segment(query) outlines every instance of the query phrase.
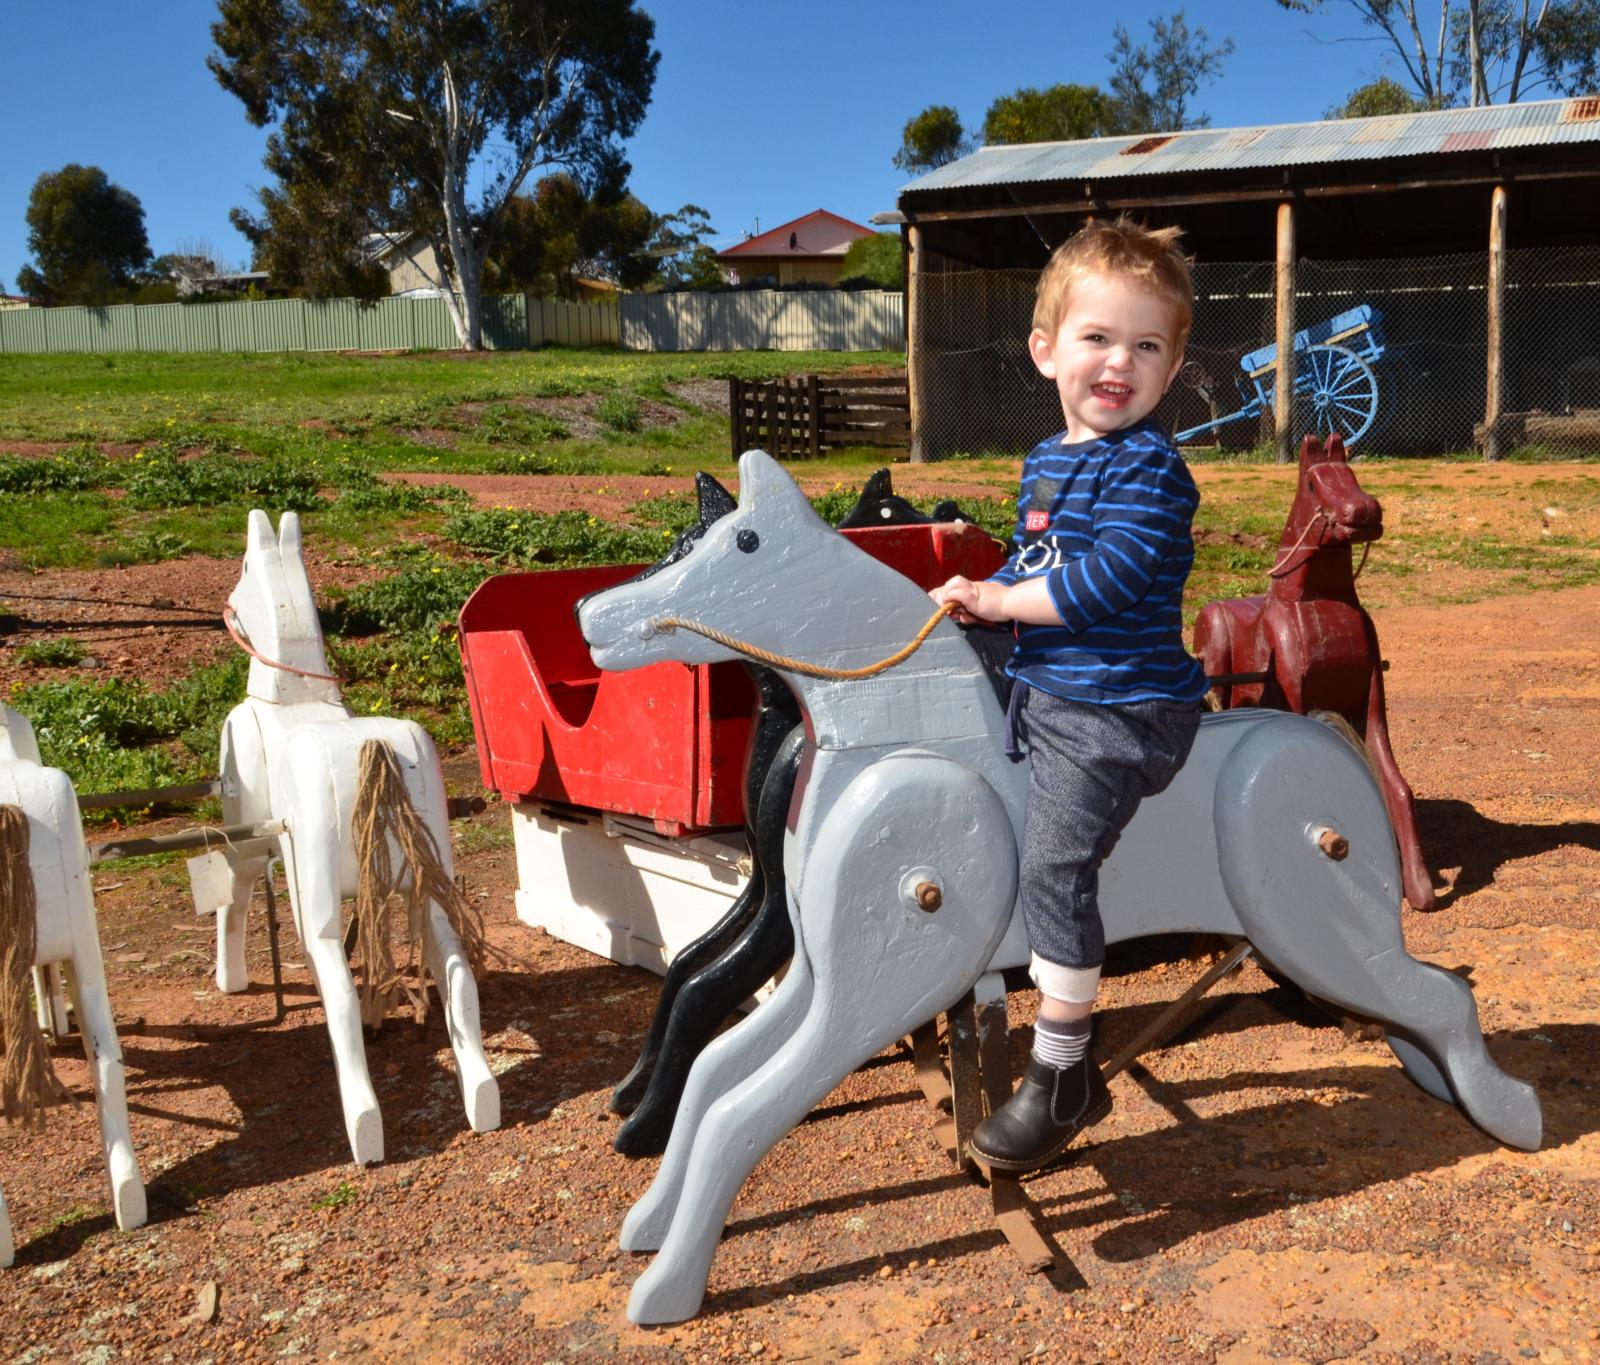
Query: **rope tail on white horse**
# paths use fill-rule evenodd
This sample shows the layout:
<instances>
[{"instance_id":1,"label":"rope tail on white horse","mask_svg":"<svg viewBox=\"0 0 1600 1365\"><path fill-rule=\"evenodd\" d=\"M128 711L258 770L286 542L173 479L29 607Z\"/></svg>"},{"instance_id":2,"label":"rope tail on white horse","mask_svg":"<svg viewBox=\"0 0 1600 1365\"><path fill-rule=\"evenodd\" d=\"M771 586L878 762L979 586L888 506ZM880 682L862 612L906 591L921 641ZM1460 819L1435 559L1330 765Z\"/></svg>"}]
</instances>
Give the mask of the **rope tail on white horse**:
<instances>
[{"instance_id":1,"label":"rope tail on white horse","mask_svg":"<svg viewBox=\"0 0 1600 1365\"><path fill-rule=\"evenodd\" d=\"M370 870L357 864L355 826L371 819L360 812L360 755L369 742L388 747L395 763L382 765L390 801L408 801L422 832L396 840L396 831L413 824L383 822L382 842L394 864L405 869L402 888L419 879L428 893L421 945L425 966L438 985L468 1122L479 1133L500 1126L499 1092L482 1047L478 992L468 952L448 912L453 869L444 783L435 746L418 724L393 718L351 716L330 673L311 588L302 560L299 517L285 512L276 535L265 512L251 511L241 576L228 600L228 628L251 655L246 699L225 719L221 748L224 819L229 824L284 820L286 832L274 844L284 863L294 920L325 1010L334 1053L347 1135L355 1161L364 1164L383 1160L382 1124L364 1053L361 1007L343 946L342 900L357 894ZM215 852L190 863L198 911L218 913L218 987L226 992L246 989L245 914L273 844ZM411 865L401 844L435 854L421 870Z\"/></svg>"},{"instance_id":2,"label":"rope tail on white horse","mask_svg":"<svg viewBox=\"0 0 1600 1365\"><path fill-rule=\"evenodd\" d=\"M919 651L891 671L862 682L804 676L778 666L804 711L807 737L783 857L797 948L792 967L772 996L705 1050L693 1067L657 1179L624 1221L622 1246L660 1253L635 1285L628 1308L634 1322L680 1321L698 1311L718 1239L737 1191L763 1155L846 1075L879 1050L952 1005L987 971L1027 962L1027 945L1015 902L1027 769L1003 756L1004 716L976 655L953 623L940 621ZM1407 1073L1428 1093L1457 1104L1481 1128L1512 1147L1537 1148L1542 1132L1535 1092L1501 1072L1486 1052L1470 987L1457 976L1409 957L1400 930L1396 845L1382 798L1360 757L1334 732L1307 717L1243 710L1207 716L1186 767L1163 795L1146 800L1101 873L1101 905L1108 941L1179 930L1245 936L1275 968L1313 995L1380 1022ZM734 648L663 621L687 619L769 652L832 668L862 668L896 651L927 623L929 597L826 526L776 461L754 450L741 457L739 503L676 562L580 602L579 621L599 666L625 670L669 659L698 665L738 657Z\"/></svg>"},{"instance_id":3,"label":"rope tail on white horse","mask_svg":"<svg viewBox=\"0 0 1600 1365\"><path fill-rule=\"evenodd\" d=\"M66 963L73 1006L94 1085L103 1151L117 1224L123 1231L144 1225L147 1215L146 1191L131 1140L122 1057L106 986L85 842L75 791L65 772L43 766L31 726L23 715L0 704L0 952L5 960L0 969L0 1035L5 1045L3 1085L5 1115L25 1123L43 1121L43 1103L66 1096L50 1065L39 1022L28 1007L29 992L40 991L41 1012L48 1011L39 968ZM13 1240L4 1202L0 1197L0 1267L13 1264Z\"/></svg>"}]
</instances>

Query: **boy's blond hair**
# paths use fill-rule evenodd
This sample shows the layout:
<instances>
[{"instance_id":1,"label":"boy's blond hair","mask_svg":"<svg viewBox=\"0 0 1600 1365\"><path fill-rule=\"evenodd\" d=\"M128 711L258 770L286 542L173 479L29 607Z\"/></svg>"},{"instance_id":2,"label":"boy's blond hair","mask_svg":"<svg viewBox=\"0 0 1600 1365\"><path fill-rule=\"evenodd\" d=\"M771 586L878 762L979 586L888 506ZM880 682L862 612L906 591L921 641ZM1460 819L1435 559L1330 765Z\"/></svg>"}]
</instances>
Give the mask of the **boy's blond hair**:
<instances>
[{"instance_id":1,"label":"boy's blond hair","mask_svg":"<svg viewBox=\"0 0 1600 1365\"><path fill-rule=\"evenodd\" d=\"M1088 276L1123 278L1142 285L1166 301L1173 313L1175 351L1182 351L1191 327L1193 315L1193 284L1190 259L1178 247L1181 229L1170 227L1153 229L1122 214L1113 221L1092 219L1055 250L1039 277L1032 326L1053 338L1067 309L1071 288Z\"/></svg>"}]
</instances>

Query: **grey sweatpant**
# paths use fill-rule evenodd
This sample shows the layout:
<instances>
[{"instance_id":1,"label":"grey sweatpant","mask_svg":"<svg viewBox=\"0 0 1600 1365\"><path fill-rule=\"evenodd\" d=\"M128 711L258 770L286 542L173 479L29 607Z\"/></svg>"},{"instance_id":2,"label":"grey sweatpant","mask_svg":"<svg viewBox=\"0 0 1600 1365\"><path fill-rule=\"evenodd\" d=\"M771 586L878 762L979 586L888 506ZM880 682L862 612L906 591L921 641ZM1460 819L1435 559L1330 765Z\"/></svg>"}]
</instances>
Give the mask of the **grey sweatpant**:
<instances>
[{"instance_id":1,"label":"grey sweatpant","mask_svg":"<svg viewBox=\"0 0 1600 1365\"><path fill-rule=\"evenodd\" d=\"M1202 714L1195 704L1163 701L1111 706L1071 702L1030 687L1022 701L1019 730L1030 751L1031 773L1020 870L1021 906L1032 952L1047 962L1070 968L1098 967L1105 959L1105 935L1097 901L1099 870L1144 797L1162 791L1179 771L1194 741Z\"/></svg>"}]
</instances>

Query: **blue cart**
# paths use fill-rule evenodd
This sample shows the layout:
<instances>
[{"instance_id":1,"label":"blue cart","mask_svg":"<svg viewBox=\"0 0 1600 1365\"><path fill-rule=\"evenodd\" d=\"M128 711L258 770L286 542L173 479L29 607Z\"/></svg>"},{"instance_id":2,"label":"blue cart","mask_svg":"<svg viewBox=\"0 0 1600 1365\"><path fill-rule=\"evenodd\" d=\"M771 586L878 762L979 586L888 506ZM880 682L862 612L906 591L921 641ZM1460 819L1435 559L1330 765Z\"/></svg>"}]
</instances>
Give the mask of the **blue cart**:
<instances>
[{"instance_id":1,"label":"blue cart","mask_svg":"<svg viewBox=\"0 0 1600 1365\"><path fill-rule=\"evenodd\" d=\"M1370 431L1377 415L1379 388L1373 365L1385 352L1380 313L1369 305L1361 305L1295 334L1294 398L1309 415L1312 430L1321 438L1338 431L1348 448ZM1244 404L1239 410L1177 433L1174 439L1180 443L1234 422L1252 418L1274 409L1277 349L1274 343L1242 356L1239 362L1243 375L1234 377Z\"/></svg>"}]
</instances>

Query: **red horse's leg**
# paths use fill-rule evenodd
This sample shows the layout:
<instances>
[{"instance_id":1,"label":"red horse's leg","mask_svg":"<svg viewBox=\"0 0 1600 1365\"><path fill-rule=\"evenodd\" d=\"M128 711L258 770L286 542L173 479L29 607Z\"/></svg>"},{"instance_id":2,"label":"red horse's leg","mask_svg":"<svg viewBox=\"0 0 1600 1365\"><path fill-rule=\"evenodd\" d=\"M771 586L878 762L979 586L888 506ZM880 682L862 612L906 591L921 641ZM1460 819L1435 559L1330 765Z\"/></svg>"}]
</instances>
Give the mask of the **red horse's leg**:
<instances>
[{"instance_id":1,"label":"red horse's leg","mask_svg":"<svg viewBox=\"0 0 1600 1365\"><path fill-rule=\"evenodd\" d=\"M1396 836L1405 898L1414 910L1428 911L1436 907L1436 899L1430 871L1423 856L1416 826L1413 791L1400 772L1387 732L1386 707L1381 665L1375 629L1369 619L1365 622L1369 640L1372 666L1364 736L1372 760L1380 777L1380 785Z\"/></svg>"},{"instance_id":2,"label":"red horse's leg","mask_svg":"<svg viewBox=\"0 0 1600 1365\"><path fill-rule=\"evenodd\" d=\"M1270 650L1260 638L1261 612L1266 600L1263 596L1213 601L1205 605L1196 620L1194 635L1194 652L1209 677L1261 671L1270 665ZM1260 704L1261 684L1240 684L1215 688L1221 709Z\"/></svg>"}]
</instances>

